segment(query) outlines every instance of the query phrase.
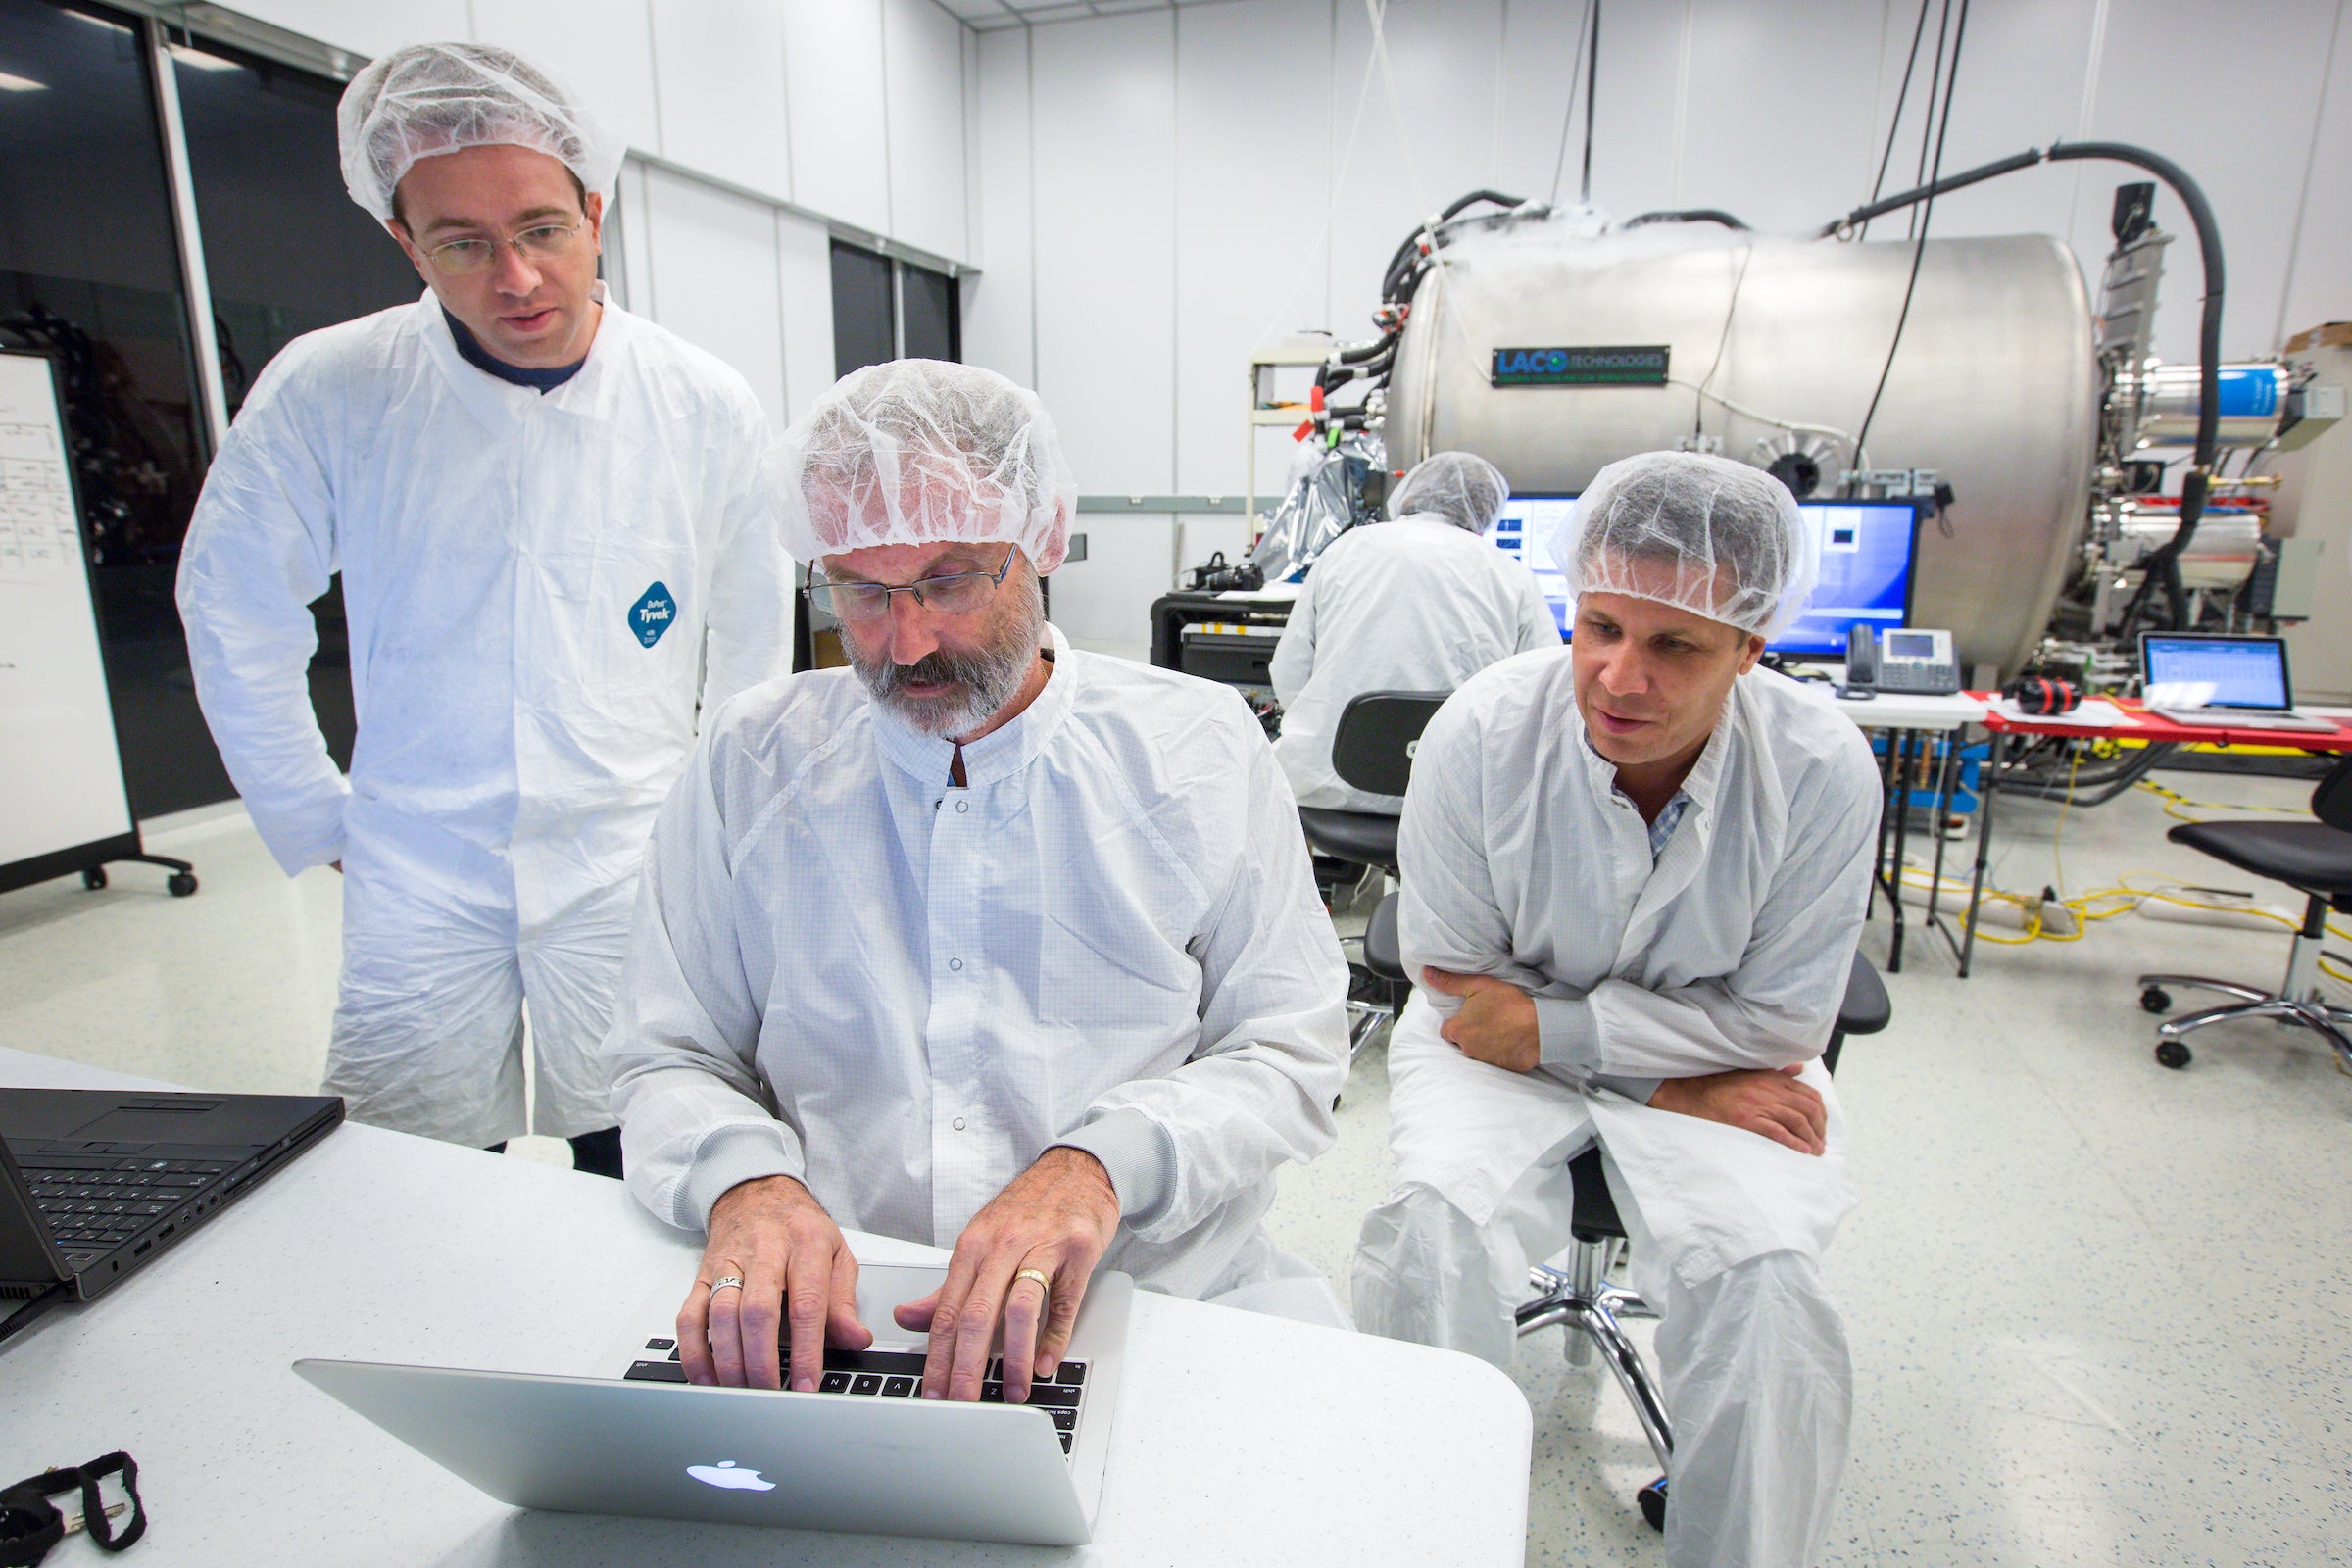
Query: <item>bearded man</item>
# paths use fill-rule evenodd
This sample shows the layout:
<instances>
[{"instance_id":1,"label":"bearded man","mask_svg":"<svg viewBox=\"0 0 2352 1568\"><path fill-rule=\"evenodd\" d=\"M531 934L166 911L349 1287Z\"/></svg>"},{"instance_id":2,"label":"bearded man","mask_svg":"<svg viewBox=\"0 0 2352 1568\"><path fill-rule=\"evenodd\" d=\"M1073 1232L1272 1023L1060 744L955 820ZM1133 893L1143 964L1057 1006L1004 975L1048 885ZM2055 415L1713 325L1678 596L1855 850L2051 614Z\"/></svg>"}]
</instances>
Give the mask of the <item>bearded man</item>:
<instances>
[{"instance_id":1,"label":"bearded man","mask_svg":"<svg viewBox=\"0 0 2352 1568\"><path fill-rule=\"evenodd\" d=\"M605 1046L633 1191L662 1220L709 1234L700 1275L679 1314L680 1358L694 1382L814 1390L825 1345L864 1348L843 1226L955 1249L943 1287L898 1312L902 1327L931 1330L924 1396L977 1399L1001 1329L1007 1400L1058 1362L1098 1263L1172 1294L1344 1323L1328 1284L1263 1235L1277 1168L1328 1148L1347 1062L1345 963L1315 893L1293 798L1252 714L1229 688L1075 650L1044 619L1040 579L1063 561L1076 485L1038 399L996 373L954 364L906 360L846 377L784 435L777 467L786 548L818 565L811 600L838 617L852 668L800 673L746 692L712 720L654 831L618 1015Z\"/></svg>"}]
</instances>

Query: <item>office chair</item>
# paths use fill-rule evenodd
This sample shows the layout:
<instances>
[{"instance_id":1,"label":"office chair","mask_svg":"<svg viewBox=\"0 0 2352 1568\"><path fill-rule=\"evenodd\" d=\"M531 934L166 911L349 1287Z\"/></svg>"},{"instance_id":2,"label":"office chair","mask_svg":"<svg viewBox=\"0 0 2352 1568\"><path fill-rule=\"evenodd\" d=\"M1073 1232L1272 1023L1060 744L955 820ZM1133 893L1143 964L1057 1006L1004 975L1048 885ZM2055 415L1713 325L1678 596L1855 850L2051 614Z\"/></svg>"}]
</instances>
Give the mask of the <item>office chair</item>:
<instances>
[{"instance_id":1,"label":"office chair","mask_svg":"<svg viewBox=\"0 0 2352 1568\"><path fill-rule=\"evenodd\" d=\"M1658 1316L1636 1293L1606 1278L1627 1236L1603 1173L1600 1146L1596 1144L1568 1162L1573 1188L1572 1246L1566 1269L1539 1263L1530 1270L1530 1281L1540 1294L1515 1309L1516 1332L1521 1336L1557 1324L1566 1326L1565 1352L1570 1365L1590 1366L1596 1348L1623 1388L1662 1470L1671 1471L1672 1437L1662 1394L1620 1320ZM1858 952L1852 958L1846 989L1823 1058L1825 1069L1834 1073L1846 1037L1884 1031L1890 1018L1890 1003L1875 968ZM1376 910L1365 934L1366 962L1376 975L1403 979L1396 926L1397 895L1391 894ZM1662 1531L1667 1501L1664 1476L1642 1489L1638 1499L1646 1522Z\"/></svg>"},{"instance_id":2,"label":"office chair","mask_svg":"<svg viewBox=\"0 0 2352 1568\"><path fill-rule=\"evenodd\" d=\"M1343 711L1332 739L1332 767L1345 784L1367 793L1402 796L1409 780L1413 755L1422 733L1449 693L1372 692L1356 696ZM1303 832L1314 854L1393 874L1396 872L1398 817L1381 813L1311 808L1298 808ZM1359 1054L1394 1018L1404 992L1382 976L1364 975L1372 984L1351 984L1348 1009L1351 1055Z\"/></svg>"},{"instance_id":3,"label":"office chair","mask_svg":"<svg viewBox=\"0 0 2352 1568\"><path fill-rule=\"evenodd\" d=\"M2167 986L2215 992L2235 1000L2162 1022L2155 1059L2169 1068L2184 1068L2192 1058L2183 1036L2209 1025L2237 1018L2270 1018L2282 1025L2311 1029L2332 1048L2340 1068L2352 1073L2352 1010L2328 1004L2319 992L2319 968L2329 910L2352 913L2352 756L2345 757L2315 788L2310 806L2317 822L2217 821L2189 823L2173 828L2167 837L2240 869L2289 885L2306 896L2304 918L2292 944L2284 980L2276 992L2208 977L2162 973L2140 975L2141 1004L2151 1013L2164 1014L2173 1004Z\"/></svg>"}]
</instances>

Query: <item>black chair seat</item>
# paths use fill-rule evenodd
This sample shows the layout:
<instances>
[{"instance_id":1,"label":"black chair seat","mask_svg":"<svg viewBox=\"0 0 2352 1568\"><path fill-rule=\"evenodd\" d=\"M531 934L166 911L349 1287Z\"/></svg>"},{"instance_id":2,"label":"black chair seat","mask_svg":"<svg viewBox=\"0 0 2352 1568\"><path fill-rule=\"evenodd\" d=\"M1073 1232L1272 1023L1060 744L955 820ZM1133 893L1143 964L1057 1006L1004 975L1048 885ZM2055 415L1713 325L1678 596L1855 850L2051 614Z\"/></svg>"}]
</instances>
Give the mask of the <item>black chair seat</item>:
<instances>
[{"instance_id":1,"label":"black chair seat","mask_svg":"<svg viewBox=\"0 0 2352 1568\"><path fill-rule=\"evenodd\" d=\"M2184 824L2171 829L2169 840L2190 847L2240 869L2335 900L2352 896L2352 835L2320 822L2265 822L2232 820Z\"/></svg>"},{"instance_id":2,"label":"black chair seat","mask_svg":"<svg viewBox=\"0 0 2352 1568\"><path fill-rule=\"evenodd\" d=\"M1868 1035L1881 1032L1888 1026L1891 1013L1890 1002L1880 976L1867 959L1857 952L1850 967L1847 987L1839 1008L1836 1031L1839 1035Z\"/></svg>"},{"instance_id":3,"label":"black chair seat","mask_svg":"<svg viewBox=\"0 0 2352 1568\"><path fill-rule=\"evenodd\" d=\"M1382 899L1367 923L1362 948L1365 967L1378 978L1400 983L1407 978L1402 967L1398 939L1398 895L1392 893Z\"/></svg>"},{"instance_id":4,"label":"black chair seat","mask_svg":"<svg viewBox=\"0 0 2352 1568\"><path fill-rule=\"evenodd\" d=\"M1306 838L1316 853L1359 864L1392 867L1396 866L1398 820L1396 816L1322 808L1299 808L1299 816Z\"/></svg>"}]
</instances>

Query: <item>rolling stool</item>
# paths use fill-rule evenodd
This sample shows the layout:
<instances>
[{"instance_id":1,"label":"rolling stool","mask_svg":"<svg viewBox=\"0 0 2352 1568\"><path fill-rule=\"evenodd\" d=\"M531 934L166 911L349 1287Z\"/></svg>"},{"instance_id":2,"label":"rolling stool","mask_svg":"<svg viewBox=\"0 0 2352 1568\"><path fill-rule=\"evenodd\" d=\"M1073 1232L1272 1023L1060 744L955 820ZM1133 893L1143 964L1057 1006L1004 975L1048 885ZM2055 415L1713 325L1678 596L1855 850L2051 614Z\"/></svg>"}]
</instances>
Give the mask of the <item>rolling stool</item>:
<instances>
[{"instance_id":1,"label":"rolling stool","mask_svg":"<svg viewBox=\"0 0 2352 1568\"><path fill-rule=\"evenodd\" d=\"M1530 1282L1541 1294L1515 1309L1516 1332L1522 1336L1555 1324L1566 1325L1565 1353L1570 1365L1590 1366L1596 1347L1624 1390L1662 1470L1669 1470L1673 1440L1660 1390L1619 1320L1657 1316L1637 1293L1606 1280L1626 1234L1603 1173L1601 1151L1597 1144L1568 1162L1573 1188L1572 1250L1565 1269L1538 1263L1530 1271ZM1834 1073L1845 1037L1883 1031L1890 1020L1890 1004L1876 969L1857 953L1852 960L1844 996L1822 1060ZM1396 939L1396 895L1390 895L1375 911L1365 937L1365 959L1375 974L1404 978ZM1642 1515L1652 1528L1663 1531L1667 1502L1667 1477L1662 1475L1637 1494Z\"/></svg>"},{"instance_id":2,"label":"rolling stool","mask_svg":"<svg viewBox=\"0 0 2352 1568\"><path fill-rule=\"evenodd\" d=\"M2271 1018L2282 1025L2311 1029L2333 1049L2338 1068L2352 1074L2352 1010L2328 1004L2319 991L2319 968L2329 910L2352 913L2352 756L2337 763L2315 789L2310 807L2318 822L2206 821L2176 826L2167 837L2248 872L2292 886L2306 896L2305 917L2294 939L2285 975L2278 992L2206 977L2160 973L2140 975L2141 1004L2148 1012L2163 1014L2173 1004L2166 987L2212 991L2235 1000L2160 1023L2154 1058L2167 1068L2183 1068L2192 1058L2182 1036L2211 1024L2238 1018Z\"/></svg>"},{"instance_id":3,"label":"rolling stool","mask_svg":"<svg viewBox=\"0 0 2352 1568\"><path fill-rule=\"evenodd\" d=\"M1359 694L1345 707L1332 738L1332 763L1335 773L1349 787L1372 794L1401 796L1406 789L1419 737L1449 693L1383 692ZM1393 874L1396 873L1398 817L1390 814L1301 807L1298 813L1304 835L1313 854ZM1392 1023L1404 995L1393 981L1373 970L1368 958L1362 966L1351 965L1350 999L1348 1004L1351 1059Z\"/></svg>"}]
</instances>

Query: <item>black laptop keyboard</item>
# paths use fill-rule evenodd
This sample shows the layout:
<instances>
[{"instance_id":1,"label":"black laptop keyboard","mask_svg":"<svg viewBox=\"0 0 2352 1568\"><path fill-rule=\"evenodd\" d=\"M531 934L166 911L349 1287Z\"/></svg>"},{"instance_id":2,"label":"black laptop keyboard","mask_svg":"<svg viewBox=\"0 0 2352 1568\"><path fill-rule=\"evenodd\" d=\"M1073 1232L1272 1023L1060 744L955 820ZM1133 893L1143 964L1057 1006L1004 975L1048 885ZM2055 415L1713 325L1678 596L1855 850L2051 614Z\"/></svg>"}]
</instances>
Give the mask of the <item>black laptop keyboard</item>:
<instances>
[{"instance_id":1,"label":"black laptop keyboard","mask_svg":"<svg viewBox=\"0 0 2352 1568\"><path fill-rule=\"evenodd\" d=\"M888 1398L917 1398L926 1358L917 1352L871 1350L859 1351L829 1348L825 1351L818 1393ZM1063 1361L1052 1379L1032 1381L1026 1403L1047 1410L1054 1420L1065 1455L1071 1448L1089 1365L1086 1361ZM673 1340L659 1338L646 1342L647 1352L665 1352L664 1358L636 1360L624 1375L626 1380L684 1383L688 1380ZM1004 1402L1001 1358L991 1358L982 1390L981 1402Z\"/></svg>"},{"instance_id":2,"label":"black laptop keyboard","mask_svg":"<svg viewBox=\"0 0 2352 1568\"><path fill-rule=\"evenodd\" d=\"M57 1244L71 1256L91 1257L129 1241L235 1167L231 1162L186 1159L31 1154L19 1160L35 1206L49 1225Z\"/></svg>"}]
</instances>

